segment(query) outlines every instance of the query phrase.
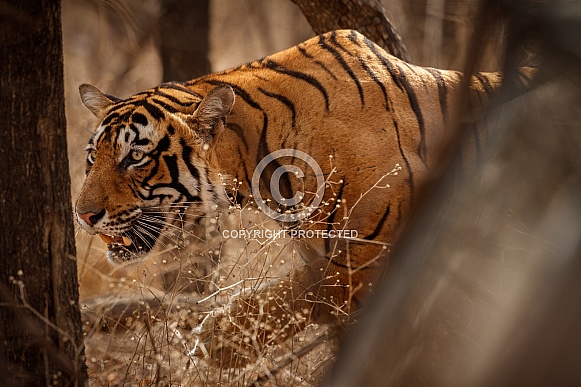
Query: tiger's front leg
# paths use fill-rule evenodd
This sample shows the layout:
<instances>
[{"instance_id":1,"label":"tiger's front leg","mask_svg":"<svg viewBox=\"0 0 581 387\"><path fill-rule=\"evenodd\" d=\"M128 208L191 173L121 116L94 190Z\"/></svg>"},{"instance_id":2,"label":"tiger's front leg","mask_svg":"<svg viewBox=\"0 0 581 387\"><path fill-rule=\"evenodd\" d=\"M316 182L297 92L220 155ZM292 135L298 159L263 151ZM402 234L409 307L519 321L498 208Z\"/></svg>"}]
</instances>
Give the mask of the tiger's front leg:
<instances>
[{"instance_id":1,"label":"tiger's front leg","mask_svg":"<svg viewBox=\"0 0 581 387\"><path fill-rule=\"evenodd\" d=\"M233 297L228 305L212 311L193 332L198 337L194 354L224 367L242 367L263 357L270 347L279 344L303 330L311 323L333 323L348 315L349 286L341 285L345 280L345 274L330 268L328 259L320 259L294 272L291 278L270 283L262 288L244 291Z\"/></svg>"}]
</instances>

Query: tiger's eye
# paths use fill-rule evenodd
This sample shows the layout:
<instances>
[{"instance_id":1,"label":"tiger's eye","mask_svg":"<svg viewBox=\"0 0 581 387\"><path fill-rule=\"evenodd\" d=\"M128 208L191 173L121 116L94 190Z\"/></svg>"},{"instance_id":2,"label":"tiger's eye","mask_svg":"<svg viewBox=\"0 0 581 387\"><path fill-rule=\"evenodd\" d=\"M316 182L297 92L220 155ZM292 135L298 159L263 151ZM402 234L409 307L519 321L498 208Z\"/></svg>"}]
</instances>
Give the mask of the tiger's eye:
<instances>
[{"instance_id":1,"label":"tiger's eye","mask_svg":"<svg viewBox=\"0 0 581 387\"><path fill-rule=\"evenodd\" d=\"M144 152L140 150L134 149L131 153L131 158L135 161L140 161L144 156Z\"/></svg>"}]
</instances>

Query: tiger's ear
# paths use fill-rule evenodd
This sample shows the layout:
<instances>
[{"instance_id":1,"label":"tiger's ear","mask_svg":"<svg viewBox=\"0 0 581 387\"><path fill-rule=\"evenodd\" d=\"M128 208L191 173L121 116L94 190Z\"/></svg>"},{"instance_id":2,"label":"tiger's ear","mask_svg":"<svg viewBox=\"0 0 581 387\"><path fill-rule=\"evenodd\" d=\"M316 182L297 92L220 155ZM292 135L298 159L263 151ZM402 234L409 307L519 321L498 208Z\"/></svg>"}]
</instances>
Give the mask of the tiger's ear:
<instances>
[{"instance_id":1,"label":"tiger's ear","mask_svg":"<svg viewBox=\"0 0 581 387\"><path fill-rule=\"evenodd\" d=\"M205 143L210 144L217 133L218 125L232 109L235 99L235 94L232 88L226 85L222 85L215 88L208 93L205 98L201 101L193 115L188 118L188 121L197 134L203 139Z\"/></svg>"},{"instance_id":2,"label":"tiger's ear","mask_svg":"<svg viewBox=\"0 0 581 387\"><path fill-rule=\"evenodd\" d=\"M103 118L106 108L110 106L120 100L116 98L105 94L95 87L89 84L83 84L79 86L79 91L81 99L83 103L95 116L99 118Z\"/></svg>"}]
</instances>

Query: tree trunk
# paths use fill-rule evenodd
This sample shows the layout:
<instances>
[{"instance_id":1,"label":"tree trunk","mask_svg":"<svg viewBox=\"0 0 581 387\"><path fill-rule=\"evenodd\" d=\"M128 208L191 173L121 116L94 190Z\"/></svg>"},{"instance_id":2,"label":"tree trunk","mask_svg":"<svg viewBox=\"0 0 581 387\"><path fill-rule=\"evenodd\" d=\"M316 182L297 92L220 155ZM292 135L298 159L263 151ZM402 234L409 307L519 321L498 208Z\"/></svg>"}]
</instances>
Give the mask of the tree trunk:
<instances>
[{"instance_id":1,"label":"tree trunk","mask_svg":"<svg viewBox=\"0 0 581 387\"><path fill-rule=\"evenodd\" d=\"M163 0L160 21L160 50L163 67L163 81L186 81L210 73L211 67L208 59L209 45L209 0L198 0L194 1L184 0Z\"/></svg>"},{"instance_id":2,"label":"tree trunk","mask_svg":"<svg viewBox=\"0 0 581 387\"><path fill-rule=\"evenodd\" d=\"M60 1L19 0L4 4L0 14L0 77L1 81L0 120L3 126L0 135L0 248L2 255L0 263L0 372L3 385L83 385L86 381L81 322L78 301L78 288L67 154L64 100Z\"/></svg>"},{"instance_id":3,"label":"tree trunk","mask_svg":"<svg viewBox=\"0 0 581 387\"><path fill-rule=\"evenodd\" d=\"M317 35L336 29L353 29L357 30L395 56L406 61L411 62L409 55L399 35L386 15L381 0L339 0L330 2L325 0L292 0L301 10Z\"/></svg>"}]
</instances>

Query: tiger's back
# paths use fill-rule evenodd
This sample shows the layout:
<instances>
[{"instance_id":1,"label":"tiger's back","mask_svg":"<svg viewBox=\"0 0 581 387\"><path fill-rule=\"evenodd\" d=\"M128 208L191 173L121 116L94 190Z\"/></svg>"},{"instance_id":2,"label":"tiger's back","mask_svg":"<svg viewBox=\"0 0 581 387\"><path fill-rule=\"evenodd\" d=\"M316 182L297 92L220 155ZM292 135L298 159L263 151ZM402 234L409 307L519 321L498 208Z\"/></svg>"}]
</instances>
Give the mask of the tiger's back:
<instances>
[{"instance_id":1,"label":"tiger's back","mask_svg":"<svg viewBox=\"0 0 581 387\"><path fill-rule=\"evenodd\" d=\"M109 233L106 239L115 244L126 244L123 235L135 240L139 235L130 228L150 204L169 206L185 202L201 217L216 208L225 210L229 198L223 188L224 176L236 182L237 199L244 204L252 202L290 227L328 233L338 230L355 230L358 238L311 238L300 240L305 265L278 282L234 303L228 310L238 309L240 323L231 326L230 341L215 341L212 335L205 336L201 327L198 331L214 357L231 359L234 353L251 359L257 356L240 336L243 332L236 327L247 326L259 310L269 310L270 323L257 328L257 342L280 341L300 330L310 322L333 322L359 307L386 262L391 244L410 210L418 188L432 164L440 143L446 135L459 90L461 74L457 72L417 67L396 59L355 31L335 31L312 39L300 45L234 69L182 83L167 83L119 102L88 86L82 92L82 100L102 121L90 143L96 155L106 152L111 157L107 168L102 158L93 164L77 203L79 222L90 232ZM481 108L501 83L500 73L479 73L471 78L469 99L472 108ZM117 219L104 201L110 187L101 182L105 179L130 186L115 201L126 201L136 208L133 215ZM130 157L136 146L140 152L122 177L115 169ZM107 220L116 224L119 235L109 235L111 229L101 228L97 210ZM153 247L163 230L148 231L146 248ZM302 193L301 205L285 206L296 193ZM126 249L125 259L132 259L131 243L127 242ZM482 138L482 132L474 132L475 148ZM293 150L279 157L272 154L281 150ZM314 170L309 160L320 166L320 172ZM211 321L221 317L215 314L207 318ZM140 141L149 144L140 148L136 144ZM314 202L319 203L314 209L307 208ZM286 210L296 217L284 217ZM122 130L134 134L120 136ZM257 192L267 203L257 200ZM265 158L271 162L262 169ZM155 179L157 185L144 184ZM262 170L257 179L257 166Z\"/></svg>"},{"instance_id":2,"label":"tiger's back","mask_svg":"<svg viewBox=\"0 0 581 387\"><path fill-rule=\"evenodd\" d=\"M327 230L348 228L356 230L362 239L391 242L407 213L419 185L429 169L446 133L461 81L461 73L414 66L389 55L373 43L355 31L337 31L311 39L295 47L229 71L200 78L186 83L187 87L202 95L217 85L229 85L235 90L237 101L226 122L227 131L216 143L217 160L227 160L229 175L236 176L249 190L256 165L270 152L288 148L302 151L313 157L332 184L332 189L326 191L323 203L333 201L343 203L343 210L326 208L317 220L325 220L308 226ZM500 73L476 74L471 83L470 106L482 107L501 83ZM348 263L336 256L334 261L354 267L367 264L368 258L357 261L357 250L362 249L361 256L376 256L383 247L376 245L351 245L355 252ZM316 178L307 175L305 182L294 179L285 181L287 195L304 190L301 185L306 182L306 191L317 192ZM331 256L337 247L321 241L317 255ZM288 159L289 163L298 165L302 169L310 169L302 160ZM267 180L263 191L268 195ZM482 133L477 133L477 143ZM388 185L389 189L378 188Z\"/></svg>"}]
</instances>

